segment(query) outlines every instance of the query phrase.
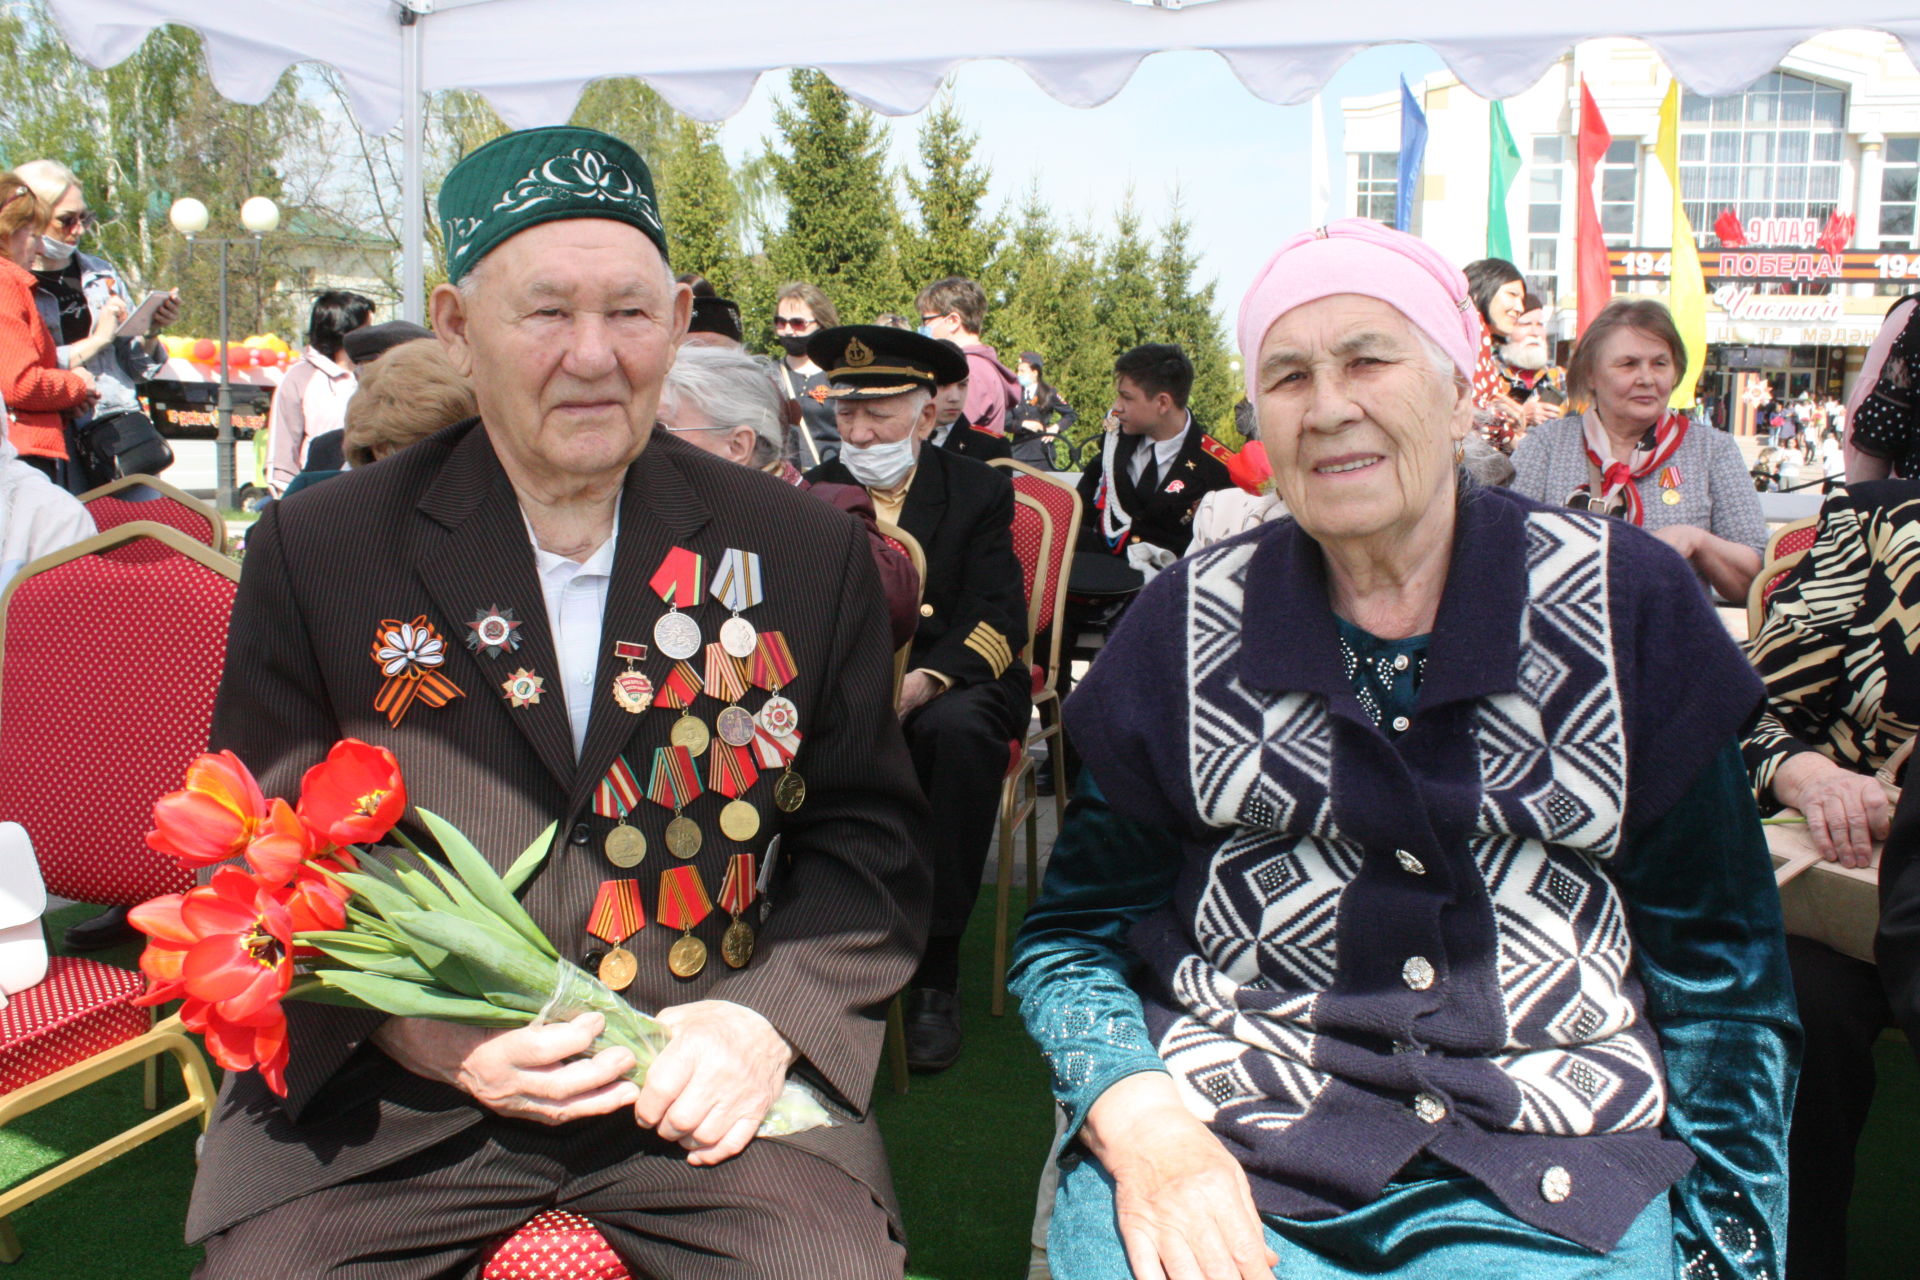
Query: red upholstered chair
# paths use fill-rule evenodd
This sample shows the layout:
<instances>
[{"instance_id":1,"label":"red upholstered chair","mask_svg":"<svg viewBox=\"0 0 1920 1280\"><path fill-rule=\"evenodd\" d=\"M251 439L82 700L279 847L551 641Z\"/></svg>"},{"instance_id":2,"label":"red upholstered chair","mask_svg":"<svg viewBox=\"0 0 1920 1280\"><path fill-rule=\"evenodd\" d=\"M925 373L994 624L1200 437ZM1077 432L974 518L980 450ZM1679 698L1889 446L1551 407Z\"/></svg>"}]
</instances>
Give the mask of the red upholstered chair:
<instances>
[{"instance_id":1,"label":"red upholstered chair","mask_svg":"<svg viewBox=\"0 0 1920 1280\"><path fill-rule=\"evenodd\" d=\"M138 520L169 526L216 551L226 551L225 525L216 508L155 477L137 474L117 479L79 496L101 532ZM151 544L136 544L124 548L121 558L153 553Z\"/></svg>"},{"instance_id":2,"label":"red upholstered chair","mask_svg":"<svg viewBox=\"0 0 1920 1280\"><path fill-rule=\"evenodd\" d=\"M1037 554L1030 564L1023 554L1023 574L1028 592L1030 621L1030 662L1033 678L1033 700L1041 726L1027 741L1029 750L1047 739L1058 764L1061 739L1059 681L1062 664L1060 628L1054 624L1064 614L1070 565L1078 540L1083 515L1077 490L1042 471L1013 459L995 459L988 464L1010 471L1016 492L1047 507L1053 531L1048 565L1041 566ZM1070 781L1057 769L1054 790L1056 829L1063 822ZM1044 634L1045 648L1034 648ZM1047 577L1035 587L1044 567Z\"/></svg>"},{"instance_id":3,"label":"red upholstered chair","mask_svg":"<svg viewBox=\"0 0 1920 1280\"><path fill-rule=\"evenodd\" d=\"M1811 549L1818 537L1818 517L1785 524L1774 530L1768 539L1764 561L1771 562L1784 559L1795 553Z\"/></svg>"},{"instance_id":4,"label":"red upholstered chair","mask_svg":"<svg viewBox=\"0 0 1920 1280\"><path fill-rule=\"evenodd\" d=\"M542 1211L495 1250L482 1269L481 1280L633 1280L628 1270L589 1220L562 1208Z\"/></svg>"},{"instance_id":5,"label":"red upholstered chair","mask_svg":"<svg viewBox=\"0 0 1920 1280\"><path fill-rule=\"evenodd\" d=\"M990 1006L993 1016L1003 1015L1005 1004L1004 982L1010 933L1010 896L1016 828L1024 824L1027 844L1026 869L1030 895L1038 888L1038 797L1035 760L1030 747L1041 738L1059 734L1057 715L1051 727L1044 727L1031 738L1022 737L1009 740L1009 762L1003 785L999 815L999 854L996 873L996 901L993 986ZM1041 624L1043 600L1051 603L1054 613L1062 606L1059 588L1065 579L1067 559L1062 550L1062 530L1056 525L1051 507L1016 484L1014 517L1012 527L1014 548L1022 568L1030 637ZM1031 639L1019 658L1031 666Z\"/></svg>"},{"instance_id":6,"label":"red upholstered chair","mask_svg":"<svg viewBox=\"0 0 1920 1280\"><path fill-rule=\"evenodd\" d=\"M130 905L190 886L193 878L144 844L153 800L178 785L187 763L205 749L238 566L171 527L134 521L28 564L0 598L0 813L26 827L50 893L92 903ZM0 1017L0 1125L134 1064L145 1065L148 1110L159 1107L158 1055L177 1059L187 1099L0 1195L0 1260L13 1261L21 1250L6 1215L154 1136L192 1120L205 1124L215 1095L202 1055L173 1018L154 1025L148 1011L129 1003L143 986L139 974L83 958L54 957L44 982L12 998ZM138 560L118 559L111 553L146 543Z\"/></svg>"}]
</instances>

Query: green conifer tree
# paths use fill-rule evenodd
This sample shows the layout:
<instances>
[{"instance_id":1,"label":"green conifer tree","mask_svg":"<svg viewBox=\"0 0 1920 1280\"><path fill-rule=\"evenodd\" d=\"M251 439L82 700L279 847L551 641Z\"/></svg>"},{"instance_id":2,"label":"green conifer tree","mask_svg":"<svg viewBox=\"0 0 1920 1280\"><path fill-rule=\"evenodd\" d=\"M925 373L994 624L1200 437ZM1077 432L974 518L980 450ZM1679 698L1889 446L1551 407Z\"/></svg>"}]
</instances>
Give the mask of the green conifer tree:
<instances>
[{"instance_id":1,"label":"green conifer tree","mask_svg":"<svg viewBox=\"0 0 1920 1280\"><path fill-rule=\"evenodd\" d=\"M1231 356L1220 319L1216 313L1216 282L1210 280L1197 289L1193 280L1198 264L1191 242L1193 229L1176 191L1168 221L1161 231L1161 248L1153 266L1166 342L1180 344L1195 367L1195 381L1189 404L1196 422L1218 438L1236 440L1233 430L1233 406L1241 394L1229 363Z\"/></svg>"},{"instance_id":2,"label":"green conifer tree","mask_svg":"<svg viewBox=\"0 0 1920 1280\"><path fill-rule=\"evenodd\" d=\"M905 282L916 291L938 279L958 275L988 285L987 274L1003 234L1003 219L982 213L988 187L988 169L972 162L979 135L968 130L949 93L942 96L921 124L918 152L925 177L906 174L906 184L918 213L918 227L908 227L899 248Z\"/></svg>"}]
</instances>

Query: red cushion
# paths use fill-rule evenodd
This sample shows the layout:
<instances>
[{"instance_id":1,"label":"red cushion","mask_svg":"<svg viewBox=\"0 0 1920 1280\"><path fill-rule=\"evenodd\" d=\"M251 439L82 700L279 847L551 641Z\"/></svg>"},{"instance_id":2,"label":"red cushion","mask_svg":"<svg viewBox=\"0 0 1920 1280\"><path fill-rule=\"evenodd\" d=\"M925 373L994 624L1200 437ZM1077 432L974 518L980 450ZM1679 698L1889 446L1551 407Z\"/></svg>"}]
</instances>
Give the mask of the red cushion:
<instances>
[{"instance_id":1,"label":"red cushion","mask_svg":"<svg viewBox=\"0 0 1920 1280\"><path fill-rule=\"evenodd\" d=\"M130 500L120 495L134 490L130 488L115 494L96 498L85 505L101 532L131 521L149 521L174 528L196 541L209 546L213 546L213 529L204 513L190 508L169 496L146 487L145 492L155 495L145 500Z\"/></svg>"},{"instance_id":2,"label":"red cushion","mask_svg":"<svg viewBox=\"0 0 1920 1280\"><path fill-rule=\"evenodd\" d=\"M0 815L21 823L31 835L47 887L54 894L90 903L130 905L191 886L193 877L145 846L154 799L179 787L187 764L206 747L235 585L223 575L150 538L136 545L166 552L158 562L131 564L88 555L20 581L6 608L4 653L0 655Z\"/></svg>"},{"instance_id":3,"label":"red cushion","mask_svg":"<svg viewBox=\"0 0 1920 1280\"><path fill-rule=\"evenodd\" d=\"M482 1280L632 1280L630 1273L591 1222L579 1214L560 1209L550 1209L538 1214L496 1250L482 1271Z\"/></svg>"},{"instance_id":4,"label":"red cushion","mask_svg":"<svg viewBox=\"0 0 1920 1280\"><path fill-rule=\"evenodd\" d=\"M1046 670L1041 664L1031 664L1030 668L1031 676L1031 692L1036 697L1042 693L1046 686Z\"/></svg>"},{"instance_id":5,"label":"red cushion","mask_svg":"<svg viewBox=\"0 0 1920 1280\"><path fill-rule=\"evenodd\" d=\"M1011 778L1020 768L1024 755L1024 742L1019 739L1011 739L1009 743L1009 762L1004 778Z\"/></svg>"},{"instance_id":6,"label":"red cushion","mask_svg":"<svg viewBox=\"0 0 1920 1280\"><path fill-rule=\"evenodd\" d=\"M1774 559L1780 559L1799 551L1811 548L1817 541L1819 530L1817 525L1809 525L1782 533L1771 550Z\"/></svg>"},{"instance_id":7,"label":"red cushion","mask_svg":"<svg viewBox=\"0 0 1920 1280\"><path fill-rule=\"evenodd\" d=\"M6 1009L0 1011L0 1093L12 1091L144 1034L151 1024L147 1010L128 1003L145 985L139 973L81 958L53 956L45 980L9 998Z\"/></svg>"}]
</instances>

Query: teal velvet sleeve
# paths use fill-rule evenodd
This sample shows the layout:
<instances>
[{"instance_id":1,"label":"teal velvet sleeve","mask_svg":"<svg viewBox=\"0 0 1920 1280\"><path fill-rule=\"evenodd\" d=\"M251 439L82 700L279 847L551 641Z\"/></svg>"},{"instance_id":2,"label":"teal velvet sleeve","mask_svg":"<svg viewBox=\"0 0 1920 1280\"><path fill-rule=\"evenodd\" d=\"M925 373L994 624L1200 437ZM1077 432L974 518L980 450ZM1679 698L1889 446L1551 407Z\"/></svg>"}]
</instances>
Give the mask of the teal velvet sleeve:
<instances>
[{"instance_id":1,"label":"teal velvet sleeve","mask_svg":"<svg viewBox=\"0 0 1920 1280\"><path fill-rule=\"evenodd\" d=\"M1055 1095L1067 1114L1068 1140L1077 1130L1089 1106L1107 1088L1126 1075L1165 1069L1147 1034L1141 1002L1130 984L1136 962L1125 936L1133 924L1168 902L1180 866L1181 850L1177 835L1113 814L1088 773L1083 775L1050 858L1042 892L1015 940L1008 987L1020 1001L1022 1017L1050 1067Z\"/></svg>"},{"instance_id":2,"label":"teal velvet sleeve","mask_svg":"<svg viewBox=\"0 0 1920 1280\"><path fill-rule=\"evenodd\" d=\"M1666 1128L1691 1147L1699 1163L1671 1192L1677 1275L1752 1278L1784 1275L1787 1214L1786 1136L1798 1066L1800 1034L1771 864L1737 741L1730 740L1703 770L1683 799L1629 842L1625 855L1608 867L1626 904L1646 1010L1664 1053L1669 1092Z\"/></svg>"}]
</instances>

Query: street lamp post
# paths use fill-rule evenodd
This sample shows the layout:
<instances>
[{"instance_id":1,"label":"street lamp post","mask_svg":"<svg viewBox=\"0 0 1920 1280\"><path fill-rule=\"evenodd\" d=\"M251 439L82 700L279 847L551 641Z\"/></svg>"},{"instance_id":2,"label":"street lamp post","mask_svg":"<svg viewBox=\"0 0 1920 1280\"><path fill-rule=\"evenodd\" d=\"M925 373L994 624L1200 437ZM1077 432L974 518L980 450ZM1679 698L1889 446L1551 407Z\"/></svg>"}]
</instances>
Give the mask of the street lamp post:
<instances>
[{"instance_id":1,"label":"street lamp post","mask_svg":"<svg viewBox=\"0 0 1920 1280\"><path fill-rule=\"evenodd\" d=\"M228 279L229 248L236 245L250 246L257 266L262 236L278 227L280 208L268 197L256 196L245 201L240 210L241 223L250 235L243 238L219 238L209 242L199 239L211 220L205 203L189 196L175 201L168 216L173 227L187 238L189 263L197 243L217 244L219 252L219 378L216 407L216 504L222 511L233 510L236 503L235 437L233 431L229 355L230 337Z\"/></svg>"}]
</instances>

